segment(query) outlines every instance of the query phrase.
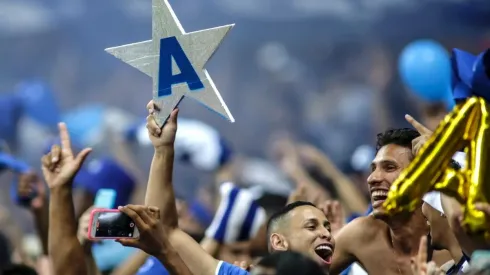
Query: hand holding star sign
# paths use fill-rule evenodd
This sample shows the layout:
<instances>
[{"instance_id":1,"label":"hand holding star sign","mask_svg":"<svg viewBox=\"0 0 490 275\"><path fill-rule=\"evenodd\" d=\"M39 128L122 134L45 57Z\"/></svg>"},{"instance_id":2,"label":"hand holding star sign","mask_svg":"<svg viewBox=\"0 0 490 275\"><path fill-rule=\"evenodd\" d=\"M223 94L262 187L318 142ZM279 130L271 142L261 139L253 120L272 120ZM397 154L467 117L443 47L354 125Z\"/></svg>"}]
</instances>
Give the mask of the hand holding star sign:
<instances>
[{"instance_id":1,"label":"hand holding star sign","mask_svg":"<svg viewBox=\"0 0 490 275\"><path fill-rule=\"evenodd\" d=\"M149 113L147 117L147 127L150 139L155 149L155 151L159 152L164 150L169 147L173 147L174 145L177 130L177 126L178 108L174 109L171 113L169 118L163 127L164 128L159 127L155 118L155 112L160 111L152 99L147 105L147 109Z\"/></svg>"},{"instance_id":2,"label":"hand holding star sign","mask_svg":"<svg viewBox=\"0 0 490 275\"><path fill-rule=\"evenodd\" d=\"M90 148L84 148L81 152L74 156L71 146L70 137L65 123L59 123L59 132L61 143L61 147L58 145L53 145L50 152L42 157L41 161L42 163L42 171L47 184L50 189L62 186L66 184L71 183L76 174L79 170L87 156L93 150Z\"/></svg>"},{"instance_id":3,"label":"hand holding star sign","mask_svg":"<svg viewBox=\"0 0 490 275\"><path fill-rule=\"evenodd\" d=\"M433 132L416 120L411 116L407 114L406 116L405 114L405 119L419 132L420 136L412 140L412 152L414 156L416 156L422 147L429 139L432 136Z\"/></svg>"}]
</instances>

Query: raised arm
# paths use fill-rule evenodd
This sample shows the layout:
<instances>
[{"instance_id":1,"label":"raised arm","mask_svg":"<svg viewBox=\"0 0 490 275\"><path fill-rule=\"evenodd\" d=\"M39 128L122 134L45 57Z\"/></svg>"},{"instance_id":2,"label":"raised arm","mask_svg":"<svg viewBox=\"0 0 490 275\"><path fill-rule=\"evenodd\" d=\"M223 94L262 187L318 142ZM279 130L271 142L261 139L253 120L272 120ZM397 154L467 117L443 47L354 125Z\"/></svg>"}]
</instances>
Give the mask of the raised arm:
<instances>
[{"instance_id":1,"label":"raised arm","mask_svg":"<svg viewBox=\"0 0 490 275\"><path fill-rule=\"evenodd\" d=\"M177 127L177 122L178 108L171 113L170 117L162 129L158 127L153 117L156 106L151 101L147 107L150 114L147 118L147 126L149 133L150 139L154 147L155 151L151 166L145 202L146 205L155 206L160 208L160 213L166 219L162 219L168 229L168 236L170 243L185 264L194 275L214 275L218 266L219 262L211 256L205 252L197 242L187 234L178 228L178 223L174 192L172 184L174 153L174 144Z\"/></svg>"},{"instance_id":2,"label":"raised arm","mask_svg":"<svg viewBox=\"0 0 490 275\"><path fill-rule=\"evenodd\" d=\"M138 239L121 239L117 241L126 246L130 246L138 248L155 257L165 266L167 271L172 275L191 275L193 274L183 262L176 250L171 245L167 237L167 233L164 228L160 218L160 211L158 208L154 207L138 205L128 205L124 207L119 207L119 210L129 216L135 223L140 235Z\"/></svg>"},{"instance_id":3,"label":"raised arm","mask_svg":"<svg viewBox=\"0 0 490 275\"><path fill-rule=\"evenodd\" d=\"M76 156L74 156L71 148L70 139L65 123L60 123L59 127L61 142L61 148L57 145L53 146L51 152L42 157L42 172L50 190L49 219L50 223L48 235L49 235L48 243L49 253L52 258L53 268L55 274L76 275L87 275L87 269L85 264L73 264L80 262L80 259L84 259L84 252L77 238L77 224L74 213L74 209L72 195L72 180L91 150L87 148L83 150Z\"/></svg>"}]
</instances>

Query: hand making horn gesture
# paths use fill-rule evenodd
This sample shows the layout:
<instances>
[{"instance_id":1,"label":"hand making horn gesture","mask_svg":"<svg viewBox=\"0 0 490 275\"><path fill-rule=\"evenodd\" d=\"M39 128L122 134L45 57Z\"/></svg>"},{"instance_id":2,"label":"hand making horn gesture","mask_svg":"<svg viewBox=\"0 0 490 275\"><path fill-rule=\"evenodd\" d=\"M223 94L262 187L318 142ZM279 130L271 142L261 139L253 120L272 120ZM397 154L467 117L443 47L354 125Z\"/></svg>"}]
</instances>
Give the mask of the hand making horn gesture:
<instances>
[{"instance_id":1,"label":"hand making horn gesture","mask_svg":"<svg viewBox=\"0 0 490 275\"><path fill-rule=\"evenodd\" d=\"M68 183L71 183L74 177L79 170L87 156L91 152L92 148L85 148L75 156L72 151L70 137L65 123L59 123L59 132L61 143L61 147L58 145L53 145L50 152L42 157L41 161L42 163L42 171L47 184L50 189L62 186Z\"/></svg>"},{"instance_id":2,"label":"hand making horn gesture","mask_svg":"<svg viewBox=\"0 0 490 275\"><path fill-rule=\"evenodd\" d=\"M411 116L407 114L406 116L405 114L405 119L419 132L420 136L412 140L412 152L414 156L416 156L422 147L428 140L432 135L434 133Z\"/></svg>"}]
</instances>

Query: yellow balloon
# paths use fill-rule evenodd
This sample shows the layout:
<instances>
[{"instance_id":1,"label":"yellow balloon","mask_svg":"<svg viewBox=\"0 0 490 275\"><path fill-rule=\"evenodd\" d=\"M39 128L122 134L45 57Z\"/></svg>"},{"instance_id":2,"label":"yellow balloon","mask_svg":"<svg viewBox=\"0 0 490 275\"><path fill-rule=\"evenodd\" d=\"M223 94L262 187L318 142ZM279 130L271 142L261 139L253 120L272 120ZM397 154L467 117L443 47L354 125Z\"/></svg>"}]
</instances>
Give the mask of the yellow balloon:
<instances>
[{"instance_id":1,"label":"yellow balloon","mask_svg":"<svg viewBox=\"0 0 490 275\"><path fill-rule=\"evenodd\" d=\"M490 203L490 169L484 165L490 164L490 128L489 104L483 98L473 97L459 104L445 117L429 140L421 149L419 153L411 163L400 175L391 187L384 205L385 210L390 214L394 214L402 212L412 212L421 205L423 196L430 191L439 191L458 200L464 207L464 225L468 233L480 235L484 234L490 239L490 229L484 213L473 208L476 202ZM453 154L464 148L466 155L467 166L459 171L450 167Z\"/></svg>"}]
</instances>

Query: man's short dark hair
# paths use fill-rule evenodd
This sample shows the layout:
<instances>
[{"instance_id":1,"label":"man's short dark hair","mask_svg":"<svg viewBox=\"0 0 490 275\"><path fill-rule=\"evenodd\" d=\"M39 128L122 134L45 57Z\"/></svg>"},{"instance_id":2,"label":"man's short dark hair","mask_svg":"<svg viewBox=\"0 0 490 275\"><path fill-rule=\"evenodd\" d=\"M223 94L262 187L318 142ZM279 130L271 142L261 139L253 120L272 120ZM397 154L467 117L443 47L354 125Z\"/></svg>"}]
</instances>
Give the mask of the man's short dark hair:
<instances>
[{"instance_id":1,"label":"man's short dark hair","mask_svg":"<svg viewBox=\"0 0 490 275\"><path fill-rule=\"evenodd\" d=\"M400 128L398 129L390 129L384 132L377 135L376 151L379 151L383 147L390 144L393 144L412 149L412 140L413 140L421 135L415 130L410 128Z\"/></svg>"},{"instance_id":2,"label":"man's short dark hair","mask_svg":"<svg viewBox=\"0 0 490 275\"><path fill-rule=\"evenodd\" d=\"M272 216L273 215L282 209L287 202L288 199L287 196L284 196L271 193L265 192L261 197L256 200L256 203L260 206L266 211L266 215L268 216Z\"/></svg>"},{"instance_id":3,"label":"man's short dark hair","mask_svg":"<svg viewBox=\"0 0 490 275\"><path fill-rule=\"evenodd\" d=\"M38 275L38 273L32 268L26 265L22 264L13 264L1 270L1 274L4 275Z\"/></svg>"},{"instance_id":4,"label":"man's short dark hair","mask_svg":"<svg viewBox=\"0 0 490 275\"><path fill-rule=\"evenodd\" d=\"M278 223L290 212L296 208L302 206L311 206L316 208L316 207L313 203L305 201L295 201L295 202L288 204L280 210L272 215L269 219L267 223L267 240L269 244L269 240L271 232L272 227L273 227ZM269 247L270 249L270 244Z\"/></svg>"},{"instance_id":5,"label":"man's short dark hair","mask_svg":"<svg viewBox=\"0 0 490 275\"><path fill-rule=\"evenodd\" d=\"M287 275L325 275L324 270L315 262L309 258L297 252L289 251L284 251L280 252L275 252L263 258L258 262L257 266L268 268L272 268L276 270L276 274Z\"/></svg>"}]
</instances>

